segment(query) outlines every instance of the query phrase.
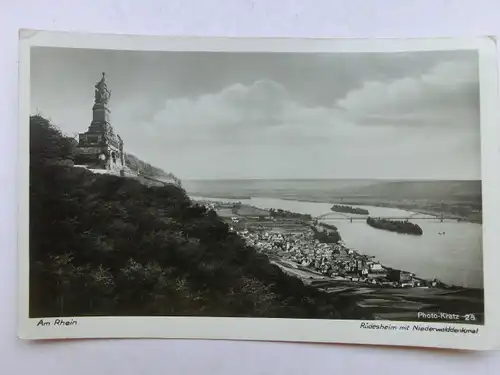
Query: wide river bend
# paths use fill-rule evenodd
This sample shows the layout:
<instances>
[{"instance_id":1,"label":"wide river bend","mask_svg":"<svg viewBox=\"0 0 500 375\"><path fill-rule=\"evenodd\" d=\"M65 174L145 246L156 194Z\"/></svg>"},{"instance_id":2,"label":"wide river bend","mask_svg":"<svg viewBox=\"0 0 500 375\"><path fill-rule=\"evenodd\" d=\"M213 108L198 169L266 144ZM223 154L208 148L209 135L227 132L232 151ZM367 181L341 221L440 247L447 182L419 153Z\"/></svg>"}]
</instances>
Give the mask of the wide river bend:
<instances>
[{"instance_id":1,"label":"wide river bend","mask_svg":"<svg viewBox=\"0 0 500 375\"><path fill-rule=\"evenodd\" d=\"M362 254L372 255L384 265L395 268L413 272L420 277L429 279L436 278L448 284L466 287L483 288L482 253L482 225L473 223L451 221L447 220L441 223L439 219L431 220L417 220L413 221L422 227L424 234L420 236L403 235L373 228L367 225L364 220L355 220L351 223L340 214L336 214L321 221L333 224L337 227L347 247L353 249ZM330 212L332 204L278 199L271 198L231 199L219 199L193 196L192 198L198 200L225 201L237 201L263 209L273 208L317 216ZM379 217L399 217L404 218L410 216L413 212L390 208L367 206L358 206L369 210L370 216ZM419 213L418 217L426 216Z\"/></svg>"}]
</instances>

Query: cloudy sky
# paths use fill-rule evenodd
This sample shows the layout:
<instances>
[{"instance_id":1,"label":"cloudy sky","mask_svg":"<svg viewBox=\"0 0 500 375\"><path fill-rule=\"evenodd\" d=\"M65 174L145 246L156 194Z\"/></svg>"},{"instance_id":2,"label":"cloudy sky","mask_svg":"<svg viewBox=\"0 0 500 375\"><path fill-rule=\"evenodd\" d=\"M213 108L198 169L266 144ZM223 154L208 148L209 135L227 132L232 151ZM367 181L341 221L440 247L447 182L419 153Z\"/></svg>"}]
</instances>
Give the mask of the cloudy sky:
<instances>
[{"instance_id":1,"label":"cloudy sky","mask_svg":"<svg viewBox=\"0 0 500 375\"><path fill-rule=\"evenodd\" d=\"M66 133L70 135L86 131L91 122L94 85L105 70L112 95L110 104L113 128L123 139L127 151L182 178L367 178L426 179L480 179L479 92L477 53L469 51L367 54L261 54L104 51L37 47L32 50L31 71L31 111L48 117Z\"/></svg>"}]
</instances>

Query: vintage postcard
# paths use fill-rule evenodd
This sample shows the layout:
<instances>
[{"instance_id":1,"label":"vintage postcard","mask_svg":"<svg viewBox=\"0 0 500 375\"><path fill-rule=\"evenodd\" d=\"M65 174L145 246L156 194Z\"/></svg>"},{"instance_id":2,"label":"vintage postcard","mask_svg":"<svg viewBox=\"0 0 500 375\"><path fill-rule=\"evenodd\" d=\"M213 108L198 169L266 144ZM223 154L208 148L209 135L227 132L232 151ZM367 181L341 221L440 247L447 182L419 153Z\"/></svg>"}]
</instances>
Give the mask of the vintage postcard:
<instances>
[{"instance_id":1,"label":"vintage postcard","mask_svg":"<svg viewBox=\"0 0 500 375\"><path fill-rule=\"evenodd\" d=\"M492 349L500 342L498 289L499 165L497 48L495 38L342 40L322 39L183 38L85 34L21 30L20 37L19 240L19 338L28 339L123 337L138 338L181 338L325 342L417 346L479 350Z\"/></svg>"}]
</instances>

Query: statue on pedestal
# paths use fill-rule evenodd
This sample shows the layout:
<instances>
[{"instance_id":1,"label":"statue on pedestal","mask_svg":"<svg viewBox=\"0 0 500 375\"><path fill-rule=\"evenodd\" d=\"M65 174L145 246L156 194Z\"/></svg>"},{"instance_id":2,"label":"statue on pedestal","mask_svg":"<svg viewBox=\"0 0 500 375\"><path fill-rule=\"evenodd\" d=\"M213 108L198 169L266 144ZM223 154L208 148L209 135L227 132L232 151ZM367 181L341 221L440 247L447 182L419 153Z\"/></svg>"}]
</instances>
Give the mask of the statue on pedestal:
<instances>
[{"instance_id":1,"label":"statue on pedestal","mask_svg":"<svg viewBox=\"0 0 500 375\"><path fill-rule=\"evenodd\" d=\"M96 83L95 88L95 103L98 104L104 104L104 105L108 104L109 100L111 96L111 92L112 91L108 90L105 78L105 74L103 71L102 76L102 77L100 81Z\"/></svg>"}]
</instances>

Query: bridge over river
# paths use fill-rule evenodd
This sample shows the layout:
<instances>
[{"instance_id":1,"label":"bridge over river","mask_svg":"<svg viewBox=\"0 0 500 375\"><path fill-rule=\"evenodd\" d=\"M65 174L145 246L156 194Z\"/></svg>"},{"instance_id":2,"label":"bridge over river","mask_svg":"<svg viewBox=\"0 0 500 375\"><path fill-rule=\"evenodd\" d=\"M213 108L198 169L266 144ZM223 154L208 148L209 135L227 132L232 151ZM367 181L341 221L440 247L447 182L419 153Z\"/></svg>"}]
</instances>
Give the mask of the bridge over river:
<instances>
[{"instance_id":1,"label":"bridge over river","mask_svg":"<svg viewBox=\"0 0 500 375\"><path fill-rule=\"evenodd\" d=\"M438 214L434 216L422 214L423 213L412 213L411 215L405 216L390 217L390 216L385 217L376 216L376 218L390 220L439 220L440 222L449 221L461 221L460 218L445 218L443 213ZM321 219L336 220L347 220L351 222L360 220L365 221L369 215L350 214L341 212L331 211L315 217L314 219L321 220Z\"/></svg>"}]
</instances>

